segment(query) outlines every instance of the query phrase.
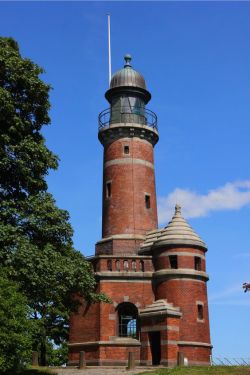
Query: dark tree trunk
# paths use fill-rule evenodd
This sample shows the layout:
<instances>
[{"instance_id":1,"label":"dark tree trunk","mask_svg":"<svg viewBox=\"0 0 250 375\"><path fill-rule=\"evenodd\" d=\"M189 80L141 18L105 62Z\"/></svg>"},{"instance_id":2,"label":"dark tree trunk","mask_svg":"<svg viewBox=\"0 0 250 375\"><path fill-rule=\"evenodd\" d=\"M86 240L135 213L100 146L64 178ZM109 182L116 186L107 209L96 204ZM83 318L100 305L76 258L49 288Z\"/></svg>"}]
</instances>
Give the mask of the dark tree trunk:
<instances>
[{"instance_id":1,"label":"dark tree trunk","mask_svg":"<svg viewBox=\"0 0 250 375\"><path fill-rule=\"evenodd\" d=\"M40 365L42 366L46 366L46 342L44 339L41 343L40 350Z\"/></svg>"}]
</instances>

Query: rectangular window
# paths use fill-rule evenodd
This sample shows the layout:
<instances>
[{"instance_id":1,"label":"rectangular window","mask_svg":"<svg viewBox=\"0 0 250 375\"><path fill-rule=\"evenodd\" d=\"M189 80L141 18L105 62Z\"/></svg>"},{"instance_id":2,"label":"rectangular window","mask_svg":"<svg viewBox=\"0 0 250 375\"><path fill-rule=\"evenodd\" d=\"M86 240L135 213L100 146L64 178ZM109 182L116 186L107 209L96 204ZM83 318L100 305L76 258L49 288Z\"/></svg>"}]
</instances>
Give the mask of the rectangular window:
<instances>
[{"instance_id":1,"label":"rectangular window","mask_svg":"<svg viewBox=\"0 0 250 375\"><path fill-rule=\"evenodd\" d=\"M198 304L197 307L198 320L202 320L204 319L203 306L202 304Z\"/></svg>"},{"instance_id":2,"label":"rectangular window","mask_svg":"<svg viewBox=\"0 0 250 375\"><path fill-rule=\"evenodd\" d=\"M150 195L146 194L145 195L145 207L148 209L150 209L151 205L150 199Z\"/></svg>"},{"instance_id":3,"label":"rectangular window","mask_svg":"<svg viewBox=\"0 0 250 375\"><path fill-rule=\"evenodd\" d=\"M178 260L177 255L171 255L169 256L170 266L171 268L176 269L178 268Z\"/></svg>"},{"instance_id":4,"label":"rectangular window","mask_svg":"<svg viewBox=\"0 0 250 375\"><path fill-rule=\"evenodd\" d=\"M196 270L200 271L201 269L201 258L199 257L194 257L194 266L195 270Z\"/></svg>"},{"instance_id":5,"label":"rectangular window","mask_svg":"<svg viewBox=\"0 0 250 375\"><path fill-rule=\"evenodd\" d=\"M110 198L112 194L111 182L107 182L106 185L106 198Z\"/></svg>"},{"instance_id":6,"label":"rectangular window","mask_svg":"<svg viewBox=\"0 0 250 375\"><path fill-rule=\"evenodd\" d=\"M129 147L130 146L126 145L124 147L124 154L129 154Z\"/></svg>"}]
</instances>

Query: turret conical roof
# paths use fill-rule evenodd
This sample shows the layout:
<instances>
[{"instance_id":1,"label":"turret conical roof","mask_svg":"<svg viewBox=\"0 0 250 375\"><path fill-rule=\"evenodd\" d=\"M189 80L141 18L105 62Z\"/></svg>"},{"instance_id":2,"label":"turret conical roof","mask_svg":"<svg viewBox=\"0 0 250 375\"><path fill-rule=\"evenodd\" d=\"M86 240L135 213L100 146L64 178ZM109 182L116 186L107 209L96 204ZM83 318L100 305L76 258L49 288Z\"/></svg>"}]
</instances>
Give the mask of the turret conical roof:
<instances>
[{"instance_id":1,"label":"turret conical roof","mask_svg":"<svg viewBox=\"0 0 250 375\"><path fill-rule=\"evenodd\" d=\"M175 213L171 220L165 228L157 229L151 231L146 234L145 241L141 244L140 248L139 253L150 253L154 249L158 247L167 246L174 246L178 245L187 246L198 246L206 251L207 247L205 243L198 235L182 216L181 211L181 207L176 203L175 209Z\"/></svg>"},{"instance_id":2,"label":"turret conical roof","mask_svg":"<svg viewBox=\"0 0 250 375\"><path fill-rule=\"evenodd\" d=\"M205 242L198 236L192 228L182 216L181 211L181 207L177 204L175 207L175 213L171 220L165 228L161 230L161 231L157 237L156 241L154 243L154 247L157 247L165 245L192 245L201 247L207 249Z\"/></svg>"}]
</instances>

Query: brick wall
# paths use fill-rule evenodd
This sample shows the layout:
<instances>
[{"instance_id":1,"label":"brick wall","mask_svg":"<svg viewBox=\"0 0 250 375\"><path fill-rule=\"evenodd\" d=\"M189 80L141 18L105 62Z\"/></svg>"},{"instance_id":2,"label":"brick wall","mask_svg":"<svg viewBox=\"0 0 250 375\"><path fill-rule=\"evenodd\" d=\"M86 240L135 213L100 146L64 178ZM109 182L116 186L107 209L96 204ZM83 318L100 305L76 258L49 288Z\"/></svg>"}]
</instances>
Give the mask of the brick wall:
<instances>
[{"instance_id":1,"label":"brick wall","mask_svg":"<svg viewBox=\"0 0 250 375\"><path fill-rule=\"evenodd\" d=\"M155 176L153 167L153 146L147 141L134 137L132 138L121 139L105 146L104 153L103 201L103 237L106 237L117 234L144 234L148 231L157 227L157 214L155 184ZM106 185L107 182L111 182L111 196L107 198ZM150 208L146 208L145 203L145 194L150 194ZM127 163L125 159L140 159L139 165L136 161ZM129 154L124 154L124 144L129 146ZM115 163L105 167L105 163L111 162ZM151 166L145 164L151 162ZM121 159L124 162L120 163Z\"/></svg>"},{"instance_id":2,"label":"brick wall","mask_svg":"<svg viewBox=\"0 0 250 375\"><path fill-rule=\"evenodd\" d=\"M156 293L157 299L166 298L169 302L174 304L174 306L179 306L183 314L180 325L180 340L204 342L210 343L208 307L207 298L207 290L206 283L201 281L196 281L184 279L180 280L170 279L160 283L157 287L157 291ZM197 305L200 301L203 305L204 309L204 319L200 322L198 318Z\"/></svg>"}]
</instances>

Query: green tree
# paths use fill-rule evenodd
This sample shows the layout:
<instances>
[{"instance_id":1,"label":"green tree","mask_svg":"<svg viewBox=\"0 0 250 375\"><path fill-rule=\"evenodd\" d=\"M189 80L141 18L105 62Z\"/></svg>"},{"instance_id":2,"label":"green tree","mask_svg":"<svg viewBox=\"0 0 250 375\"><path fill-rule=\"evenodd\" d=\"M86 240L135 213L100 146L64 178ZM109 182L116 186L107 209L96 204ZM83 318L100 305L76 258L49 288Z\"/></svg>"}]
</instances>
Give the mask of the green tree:
<instances>
[{"instance_id":1,"label":"green tree","mask_svg":"<svg viewBox=\"0 0 250 375\"><path fill-rule=\"evenodd\" d=\"M79 252L74 250L72 242L73 231L69 221L69 213L58 208L51 194L47 192L46 177L50 169L56 169L58 165L58 158L46 147L45 140L41 133L42 126L50 123L48 112L50 107L49 100L49 94L50 86L44 83L39 77L43 70L28 59L22 58L17 43L11 38L0 38L0 262L10 277L19 283L22 292L26 295L31 312L30 317L36 323L33 335L33 349L41 348L41 364L46 364L46 345L52 340L57 344L64 342L67 337L69 315L77 306L83 298L89 301L108 301L107 297L95 293L96 284L90 265Z\"/></svg>"},{"instance_id":2,"label":"green tree","mask_svg":"<svg viewBox=\"0 0 250 375\"><path fill-rule=\"evenodd\" d=\"M51 366L60 366L67 363L68 355L68 346L66 341L63 341L61 345L57 347L58 346L53 345L53 343L48 343L47 352L47 363Z\"/></svg>"},{"instance_id":3,"label":"green tree","mask_svg":"<svg viewBox=\"0 0 250 375\"><path fill-rule=\"evenodd\" d=\"M32 329L31 322L27 319L29 311L28 312L27 300L18 290L18 286L9 280L4 276L0 274L0 369L1 373L14 369L22 367L26 362L30 360L32 342L31 341L31 333Z\"/></svg>"}]
</instances>

